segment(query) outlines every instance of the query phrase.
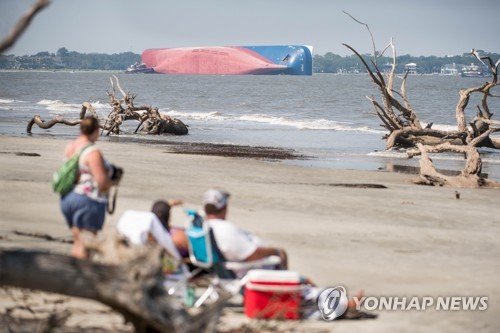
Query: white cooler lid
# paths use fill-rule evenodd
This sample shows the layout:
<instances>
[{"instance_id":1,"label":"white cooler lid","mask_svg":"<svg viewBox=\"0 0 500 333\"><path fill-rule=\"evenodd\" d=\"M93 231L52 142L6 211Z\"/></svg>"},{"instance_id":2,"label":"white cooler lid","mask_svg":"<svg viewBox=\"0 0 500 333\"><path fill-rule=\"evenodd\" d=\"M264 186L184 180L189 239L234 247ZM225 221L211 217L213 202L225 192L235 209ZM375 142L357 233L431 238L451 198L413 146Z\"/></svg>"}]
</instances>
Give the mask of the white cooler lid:
<instances>
[{"instance_id":1,"label":"white cooler lid","mask_svg":"<svg viewBox=\"0 0 500 333\"><path fill-rule=\"evenodd\" d=\"M299 283L300 281L300 275L298 272L286 270L272 270L256 269L248 271L247 276L250 282L278 282Z\"/></svg>"}]
</instances>

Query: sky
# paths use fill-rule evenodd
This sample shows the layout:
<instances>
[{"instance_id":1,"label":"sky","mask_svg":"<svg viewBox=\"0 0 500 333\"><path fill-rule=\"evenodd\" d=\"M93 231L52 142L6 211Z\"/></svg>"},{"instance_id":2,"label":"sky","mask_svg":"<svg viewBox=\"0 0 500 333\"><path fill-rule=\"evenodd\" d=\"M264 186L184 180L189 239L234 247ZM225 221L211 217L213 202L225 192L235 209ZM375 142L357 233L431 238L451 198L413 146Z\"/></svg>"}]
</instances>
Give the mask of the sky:
<instances>
[{"instance_id":1,"label":"sky","mask_svg":"<svg viewBox=\"0 0 500 333\"><path fill-rule=\"evenodd\" d=\"M280 45L313 45L315 54L323 55L328 52L344 56L353 54L341 43L346 43L361 53L371 53L373 49L371 38L366 27L357 23L342 11L347 12L360 21L367 23L374 37L377 51L383 49L392 37L398 55L432 56L460 55L474 49L500 53L500 46L497 26L500 12L500 0L305 0L103 0L52 0L51 4L37 15L28 29L11 49L4 53L18 55L35 54L42 51L55 52L62 47L82 53L118 53L130 51L140 54L147 48L170 47ZM4 37L35 0L0 0L0 36Z\"/></svg>"}]
</instances>

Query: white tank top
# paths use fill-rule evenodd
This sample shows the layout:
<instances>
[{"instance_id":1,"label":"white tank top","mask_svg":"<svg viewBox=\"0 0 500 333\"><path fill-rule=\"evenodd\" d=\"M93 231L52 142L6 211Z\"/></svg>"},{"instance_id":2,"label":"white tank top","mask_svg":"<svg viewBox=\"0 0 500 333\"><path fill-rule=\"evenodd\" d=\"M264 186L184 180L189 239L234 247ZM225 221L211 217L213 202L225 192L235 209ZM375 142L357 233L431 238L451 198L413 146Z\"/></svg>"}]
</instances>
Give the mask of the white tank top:
<instances>
[{"instance_id":1,"label":"white tank top","mask_svg":"<svg viewBox=\"0 0 500 333\"><path fill-rule=\"evenodd\" d=\"M99 191L98 185L94 178L90 172L88 165L83 162L88 154L93 151L99 150L97 146L93 145L86 148L81 154L79 160L79 180L72 191L79 194L85 195L91 199L103 203L107 203L108 199L108 191L104 192ZM104 164L107 170L110 163L103 159Z\"/></svg>"}]
</instances>

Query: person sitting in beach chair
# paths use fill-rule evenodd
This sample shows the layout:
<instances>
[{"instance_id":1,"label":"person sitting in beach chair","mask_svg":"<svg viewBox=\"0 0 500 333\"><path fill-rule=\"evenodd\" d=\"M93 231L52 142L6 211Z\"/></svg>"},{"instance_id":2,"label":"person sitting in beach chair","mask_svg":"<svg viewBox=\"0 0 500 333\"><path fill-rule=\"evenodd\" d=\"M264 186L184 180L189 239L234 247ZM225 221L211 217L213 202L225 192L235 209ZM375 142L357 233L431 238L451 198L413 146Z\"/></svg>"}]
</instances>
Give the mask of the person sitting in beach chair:
<instances>
[{"instance_id":1,"label":"person sitting in beach chair","mask_svg":"<svg viewBox=\"0 0 500 333\"><path fill-rule=\"evenodd\" d=\"M195 306L200 306L206 299L205 295L216 296L216 287L221 287L232 294L241 293L247 279L246 273L250 270L258 268L273 269L287 269L287 254L283 249L268 247L257 237L239 228L235 225L225 220L227 213L227 205L228 193L217 189L210 189L205 194L203 200L205 216L202 216L193 210L188 210L189 220L189 225L186 233L189 241L190 260L193 265L213 271L218 278L204 296L200 297Z\"/></svg>"},{"instance_id":2,"label":"person sitting in beach chair","mask_svg":"<svg viewBox=\"0 0 500 333\"><path fill-rule=\"evenodd\" d=\"M286 251L281 248L265 246L264 242L258 237L250 233L243 230L232 223L226 220L228 208L228 203L229 193L216 189L210 189L203 195L203 205L205 213L205 219L213 232L215 240L220 251L226 260L233 262L250 262L262 259L271 256L278 256L281 260L279 264L273 268L286 270L288 267L288 259ZM240 272L236 272L239 277L246 273L244 270Z\"/></svg>"},{"instance_id":3,"label":"person sitting in beach chair","mask_svg":"<svg viewBox=\"0 0 500 333\"><path fill-rule=\"evenodd\" d=\"M209 224L204 221L204 217L194 210L186 210L189 217L186 235L188 239L189 247L189 258L193 266L204 268L217 274L220 278L227 279L233 279L240 278L244 275L243 272L253 268L267 268L276 269L283 262L279 256L274 255L250 261L229 261L220 250L216 240L212 229ZM237 277L237 272L241 273Z\"/></svg>"},{"instance_id":4,"label":"person sitting in beach chair","mask_svg":"<svg viewBox=\"0 0 500 333\"><path fill-rule=\"evenodd\" d=\"M244 262L238 262L228 261L220 250L215 239L213 231L209 224L204 221L204 217L195 210L186 210L188 217L186 233L188 239L190 264L203 270L213 276L210 283L209 287L194 304L195 307L199 307L208 299L216 300L219 296L218 290L222 289L233 295L242 293L243 287L247 281L247 277L243 273L256 268L275 267L281 263L281 258L274 255L260 259Z\"/></svg>"},{"instance_id":5,"label":"person sitting in beach chair","mask_svg":"<svg viewBox=\"0 0 500 333\"><path fill-rule=\"evenodd\" d=\"M155 242L164 249L167 254L180 263L183 257L188 256L187 247L187 239L183 231L177 231L175 238L169 233L170 228L169 224L170 208L173 206L182 204L182 201L176 199L165 201L161 200L154 202L151 213L147 211L129 210L125 211L118 221L117 226L118 233L125 237L131 243L135 245L144 245L151 241Z\"/></svg>"},{"instance_id":6,"label":"person sitting in beach chair","mask_svg":"<svg viewBox=\"0 0 500 333\"><path fill-rule=\"evenodd\" d=\"M158 218L162 224L169 233L178 251L182 258L186 258L189 256L188 249L188 244L185 230L186 229L170 225L170 211L171 207L183 204L182 200L178 199L171 199L167 201L159 200L154 203L151 210Z\"/></svg>"},{"instance_id":7,"label":"person sitting in beach chair","mask_svg":"<svg viewBox=\"0 0 500 333\"><path fill-rule=\"evenodd\" d=\"M239 228L230 222L226 220L229 193L216 189L210 189L203 195L203 204L205 212L205 220L201 221L203 217L196 217L199 219L197 229L203 229L204 238L205 250L201 250L201 258L190 258L202 266L204 260L210 263L225 262L224 268L228 271L234 271L238 281L236 288L244 286L248 279L246 275L249 270L257 268L288 270L287 253L283 249L265 246L261 239ZM301 292L304 303L303 311L309 312L308 316L312 317L311 310L318 315L316 302L323 289L318 287L309 279L302 276L301 283L303 287ZM345 315L341 316L345 319L374 318L377 316L362 313L356 309L356 304L352 298L347 302ZM192 233L194 228L187 231L191 257L197 257L194 253L197 240L196 233ZM280 260L278 265L275 261L270 265L266 260L272 261L277 255ZM358 300L363 296L360 290L357 294ZM187 212L192 215L192 220L196 219L193 212ZM247 265L239 266L239 262ZM232 277L225 275L226 279ZM233 289L233 294L238 289Z\"/></svg>"},{"instance_id":8,"label":"person sitting in beach chair","mask_svg":"<svg viewBox=\"0 0 500 333\"><path fill-rule=\"evenodd\" d=\"M182 204L181 200L176 199L167 201L159 200L154 203L151 212L147 211L128 210L123 213L117 224L117 229L119 234L125 237L128 242L135 245L145 245L150 242L156 243L165 250L166 255L162 257L163 271L165 275L164 287L166 288L168 295L174 295L180 297L188 307L192 306L194 302L194 292L189 292L196 288L197 278L202 276L204 272L201 268L191 268L186 259L189 255L186 235L184 229L178 229L173 233L169 221L171 207ZM213 291L204 292L208 297Z\"/></svg>"}]
</instances>

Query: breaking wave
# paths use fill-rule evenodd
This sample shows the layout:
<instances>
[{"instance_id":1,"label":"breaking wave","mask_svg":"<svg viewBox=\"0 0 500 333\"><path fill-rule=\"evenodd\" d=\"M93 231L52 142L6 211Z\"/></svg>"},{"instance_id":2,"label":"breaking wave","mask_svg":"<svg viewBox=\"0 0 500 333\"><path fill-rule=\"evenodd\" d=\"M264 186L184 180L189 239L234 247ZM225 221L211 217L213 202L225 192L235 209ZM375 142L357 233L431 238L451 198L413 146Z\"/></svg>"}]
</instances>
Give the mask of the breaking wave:
<instances>
[{"instance_id":1,"label":"breaking wave","mask_svg":"<svg viewBox=\"0 0 500 333\"><path fill-rule=\"evenodd\" d=\"M103 103L99 101L95 101L97 102L90 102L91 104L94 108L96 110L111 111L111 106L107 103Z\"/></svg>"},{"instance_id":2,"label":"breaking wave","mask_svg":"<svg viewBox=\"0 0 500 333\"><path fill-rule=\"evenodd\" d=\"M72 114L79 113L81 109L82 104L66 103L60 100L51 100L43 99L35 104L46 106L46 109L50 111L50 114L57 115ZM107 104L98 101L96 102L91 102L91 104L97 112L98 111L103 112L111 110L111 107Z\"/></svg>"},{"instance_id":3,"label":"breaking wave","mask_svg":"<svg viewBox=\"0 0 500 333\"><path fill-rule=\"evenodd\" d=\"M457 125L441 124L433 124L431 128L436 130L447 131L456 131L457 129ZM421 125L424 129L427 125L427 123L425 123L421 122Z\"/></svg>"},{"instance_id":4,"label":"breaking wave","mask_svg":"<svg viewBox=\"0 0 500 333\"><path fill-rule=\"evenodd\" d=\"M357 127L351 124L344 122L340 122L324 119L313 119L309 120L301 119L296 120L283 117L270 116L265 114L254 114L256 115L239 116L240 120L284 126L294 127L298 129L319 130L351 131L355 131L375 133L383 133L383 131L371 129L371 128L364 126Z\"/></svg>"},{"instance_id":5,"label":"breaking wave","mask_svg":"<svg viewBox=\"0 0 500 333\"><path fill-rule=\"evenodd\" d=\"M45 99L40 101L36 104L41 105L45 105L47 110L49 110L51 114L59 115L64 114L69 114L77 112L79 112L81 108L81 104L74 104L64 103L63 101L57 100L47 100Z\"/></svg>"},{"instance_id":6,"label":"breaking wave","mask_svg":"<svg viewBox=\"0 0 500 333\"><path fill-rule=\"evenodd\" d=\"M181 112L173 110L164 113L172 117L176 117L178 118L192 120L199 120L203 121L212 120L217 121L230 120L231 118L224 115L223 113L215 111L213 112Z\"/></svg>"},{"instance_id":7,"label":"breaking wave","mask_svg":"<svg viewBox=\"0 0 500 333\"><path fill-rule=\"evenodd\" d=\"M241 115L236 115L234 116L219 112L181 112L173 110L166 112L169 116L190 120L209 121L228 121L239 122L256 123L290 127L307 130L323 130L346 131L356 131L370 133L382 134L386 131L374 129L366 126L358 126L345 122L340 122L324 119L313 119L309 120L305 119L292 119L282 116L278 117L265 114Z\"/></svg>"}]
</instances>

